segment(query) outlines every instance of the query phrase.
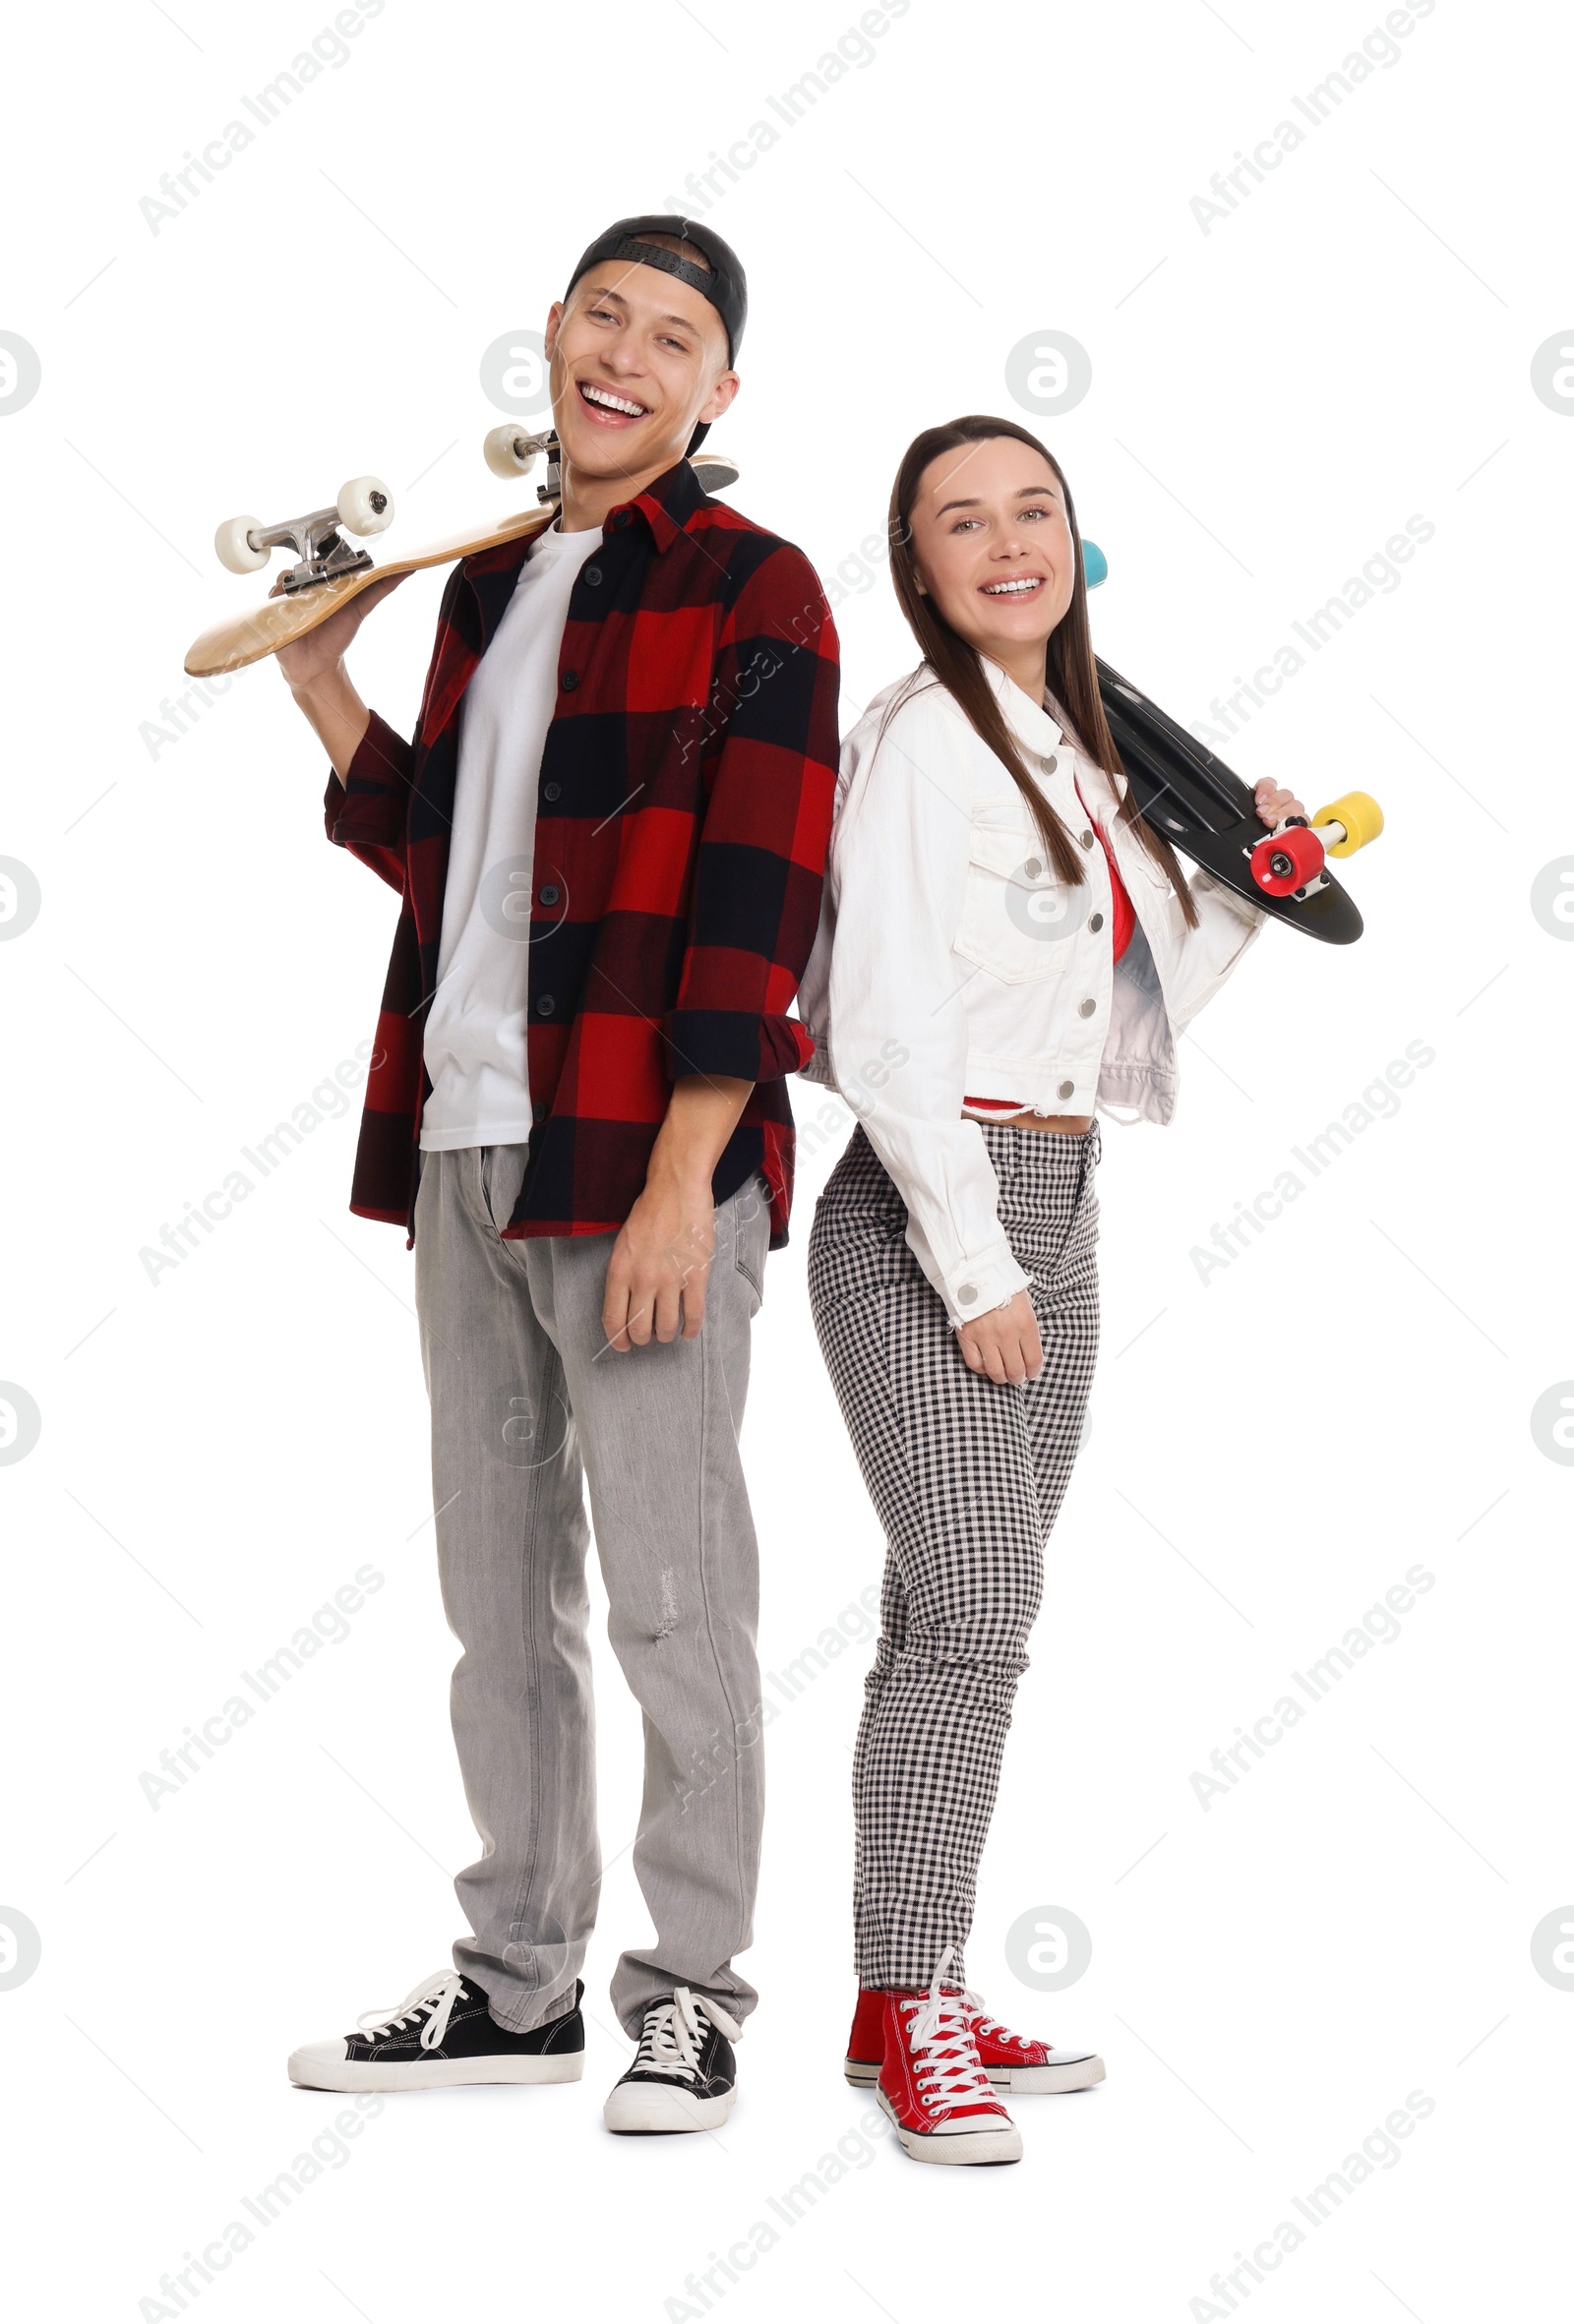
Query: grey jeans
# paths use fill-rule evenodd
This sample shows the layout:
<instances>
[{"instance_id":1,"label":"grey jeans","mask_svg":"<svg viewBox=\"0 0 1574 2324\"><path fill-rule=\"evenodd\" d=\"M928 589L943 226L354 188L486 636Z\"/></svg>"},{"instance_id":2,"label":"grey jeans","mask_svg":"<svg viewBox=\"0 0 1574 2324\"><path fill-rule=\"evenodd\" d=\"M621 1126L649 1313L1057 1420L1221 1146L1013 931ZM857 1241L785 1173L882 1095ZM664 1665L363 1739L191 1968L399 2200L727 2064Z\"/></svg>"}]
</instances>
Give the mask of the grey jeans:
<instances>
[{"instance_id":1,"label":"grey jeans","mask_svg":"<svg viewBox=\"0 0 1574 2324\"><path fill-rule=\"evenodd\" d=\"M766 1191L757 1178L719 1207L703 1328L697 1339L611 1352L600 1314L613 1235L502 1240L525 1166L522 1145L426 1154L415 1211L416 1292L429 1396L439 1571L447 1618L463 1650L453 1677L452 1719L467 1798L483 1852L454 1881L472 1936L454 1944L454 1965L485 1987L494 2018L515 2032L545 2022L571 2000L595 1916L601 1869L595 1812L594 1729L588 1634L586 1482L615 1652L644 1716L644 1788L633 1862L656 1934L653 1945L622 1954L610 1989L617 2017L633 2035L649 2000L684 1984L743 2018L757 1997L732 1960L751 1940L762 1814L757 1544L737 1447L769 1230Z\"/></svg>"}]
</instances>

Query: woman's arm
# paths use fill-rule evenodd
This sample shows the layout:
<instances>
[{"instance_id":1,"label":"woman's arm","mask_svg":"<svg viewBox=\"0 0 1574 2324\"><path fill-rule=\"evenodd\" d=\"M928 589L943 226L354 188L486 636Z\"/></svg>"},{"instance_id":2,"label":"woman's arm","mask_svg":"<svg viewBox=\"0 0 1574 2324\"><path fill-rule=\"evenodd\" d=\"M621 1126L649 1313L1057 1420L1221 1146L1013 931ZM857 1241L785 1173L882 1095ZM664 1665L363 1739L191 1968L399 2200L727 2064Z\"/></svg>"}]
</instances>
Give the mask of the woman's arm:
<instances>
[{"instance_id":1,"label":"woman's arm","mask_svg":"<svg viewBox=\"0 0 1574 2324\"><path fill-rule=\"evenodd\" d=\"M853 737L850 786L832 843L838 904L827 999L833 1075L909 1210L909 1244L957 1328L981 1320L1028 1283L999 1222L999 1185L980 1124L961 1115L969 1037L962 990L973 972L952 950L965 897L971 808L965 746L938 706L921 694L896 712L880 741Z\"/></svg>"},{"instance_id":2,"label":"woman's arm","mask_svg":"<svg viewBox=\"0 0 1574 2324\"><path fill-rule=\"evenodd\" d=\"M1187 866L1187 881L1199 915L1198 926L1181 928L1165 977L1165 1005L1174 1032L1178 1038L1221 989L1258 936L1269 917L1263 908L1199 867ZM1254 787L1254 809L1266 829L1273 829L1287 817L1307 812L1296 796L1265 777ZM1161 876L1144 868L1152 860L1144 857L1132 868L1126 884L1134 889L1139 878Z\"/></svg>"}]
</instances>

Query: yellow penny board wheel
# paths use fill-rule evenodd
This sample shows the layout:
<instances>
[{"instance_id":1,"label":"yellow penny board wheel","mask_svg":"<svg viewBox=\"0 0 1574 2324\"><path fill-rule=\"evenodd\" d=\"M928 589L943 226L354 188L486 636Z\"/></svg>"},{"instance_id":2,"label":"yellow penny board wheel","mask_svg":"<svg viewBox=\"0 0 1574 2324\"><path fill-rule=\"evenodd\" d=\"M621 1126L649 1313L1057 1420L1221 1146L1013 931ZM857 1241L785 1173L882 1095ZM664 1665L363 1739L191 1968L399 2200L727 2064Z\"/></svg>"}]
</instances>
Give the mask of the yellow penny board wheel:
<instances>
[{"instance_id":1,"label":"yellow penny board wheel","mask_svg":"<svg viewBox=\"0 0 1574 2324\"><path fill-rule=\"evenodd\" d=\"M1335 822L1343 826L1345 835L1341 842L1327 846L1327 854L1344 858L1369 843L1382 833L1384 826L1382 810L1370 795L1352 791L1315 812L1312 818L1313 828Z\"/></svg>"}]
</instances>

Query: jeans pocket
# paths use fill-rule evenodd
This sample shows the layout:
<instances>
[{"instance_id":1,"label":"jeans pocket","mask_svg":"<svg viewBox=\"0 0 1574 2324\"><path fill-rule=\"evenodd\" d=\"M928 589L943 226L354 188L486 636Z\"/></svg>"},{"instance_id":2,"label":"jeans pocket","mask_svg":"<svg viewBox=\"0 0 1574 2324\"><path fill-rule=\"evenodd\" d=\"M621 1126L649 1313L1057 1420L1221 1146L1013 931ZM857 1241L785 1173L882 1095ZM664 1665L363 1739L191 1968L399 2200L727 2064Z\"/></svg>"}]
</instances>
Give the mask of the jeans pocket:
<instances>
[{"instance_id":1,"label":"jeans pocket","mask_svg":"<svg viewBox=\"0 0 1574 2324\"><path fill-rule=\"evenodd\" d=\"M763 1301L765 1262L769 1243L769 1190L762 1176L757 1174L732 1198L734 1254L737 1272L747 1281L753 1290L755 1311Z\"/></svg>"},{"instance_id":2,"label":"jeans pocket","mask_svg":"<svg viewBox=\"0 0 1574 2324\"><path fill-rule=\"evenodd\" d=\"M481 1197L486 1216L500 1238L513 1217L523 1175L525 1150L520 1144L485 1147L480 1151L479 1177Z\"/></svg>"}]
</instances>

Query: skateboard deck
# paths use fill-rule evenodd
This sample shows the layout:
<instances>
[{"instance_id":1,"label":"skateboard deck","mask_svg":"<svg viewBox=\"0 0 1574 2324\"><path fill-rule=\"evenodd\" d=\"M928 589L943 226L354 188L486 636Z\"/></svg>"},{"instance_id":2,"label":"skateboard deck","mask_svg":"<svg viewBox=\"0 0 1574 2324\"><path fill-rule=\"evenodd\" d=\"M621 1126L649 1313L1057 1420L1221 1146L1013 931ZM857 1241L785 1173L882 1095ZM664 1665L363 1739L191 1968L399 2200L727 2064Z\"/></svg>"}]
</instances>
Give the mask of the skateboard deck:
<instances>
[{"instance_id":1,"label":"skateboard deck","mask_svg":"<svg viewBox=\"0 0 1574 2324\"><path fill-rule=\"evenodd\" d=\"M520 511L492 528L461 531L431 544L415 554L323 580L292 594L272 596L245 612L225 617L206 629L189 649L183 665L187 676L206 677L232 672L264 658L311 632L337 610L377 582L476 554L539 532L556 520L556 501Z\"/></svg>"},{"instance_id":2,"label":"skateboard deck","mask_svg":"<svg viewBox=\"0 0 1574 2324\"><path fill-rule=\"evenodd\" d=\"M1267 835L1248 785L1108 664L1096 658L1101 696L1108 723L1141 816L1182 855L1271 917L1327 943L1346 945L1362 934L1362 919L1353 900L1325 868L1309 893L1267 894L1252 873L1251 859Z\"/></svg>"}]
</instances>

